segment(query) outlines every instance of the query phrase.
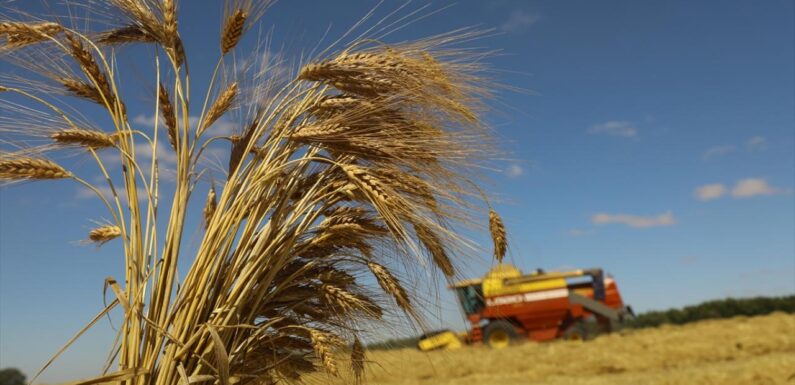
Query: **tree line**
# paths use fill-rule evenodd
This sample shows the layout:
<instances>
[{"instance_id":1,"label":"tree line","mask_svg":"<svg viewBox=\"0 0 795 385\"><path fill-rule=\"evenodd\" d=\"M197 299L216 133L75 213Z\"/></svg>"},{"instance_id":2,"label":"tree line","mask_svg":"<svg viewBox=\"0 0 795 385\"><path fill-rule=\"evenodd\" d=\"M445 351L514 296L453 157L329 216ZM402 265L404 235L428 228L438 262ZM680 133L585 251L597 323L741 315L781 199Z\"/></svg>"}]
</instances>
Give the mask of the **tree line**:
<instances>
[{"instance_id":1,"label":"tree line","mask_svg":"<svg viewBox=\"0 0 795 385\"><path fill-rule=\"evenodd\" d=\"M650 311L637 315L627 326L633 328L655 327L665 324L680 325L700 320L711 319L729 318L737 316L751 316L764 315L776 312L795 313L795 295L775 297L758 297L738 299L732 298L708 301L699 304L676 309L671 309L660 311Z\"/></svg>"}]
</instances>

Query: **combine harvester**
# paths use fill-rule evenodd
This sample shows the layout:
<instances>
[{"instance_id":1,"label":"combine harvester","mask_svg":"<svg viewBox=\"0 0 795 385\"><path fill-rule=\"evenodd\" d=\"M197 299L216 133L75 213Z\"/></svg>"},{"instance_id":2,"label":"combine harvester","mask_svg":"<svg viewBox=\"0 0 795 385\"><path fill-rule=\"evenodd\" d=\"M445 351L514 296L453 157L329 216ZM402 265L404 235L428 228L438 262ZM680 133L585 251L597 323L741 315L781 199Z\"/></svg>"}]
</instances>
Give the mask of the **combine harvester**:
<instances>
[{"instance_id":1,"label":"combine harvester","mask_svg":"<svg viewBox=\"0 0 795 385\"><path fill-rule=\"evenodd\" d=\"M572 340L591 338L600 332L610 332L619 329L624 321L634 315L629 306L625 306L614 280L606 276L601 269L576 270L559 272L536 271L523 275L520 270L509 264L499 264L482 278L462 281L450 286L455 290L462 309L471 325L471 331L463 337L466 342L475 344L484 342L493 348L502 348L521 340L546 341L562 338ZM443 348L454 349L462 345L462 337L448 330L422 339L417 346L424 351Z\"/></svg>"}]
</instances>

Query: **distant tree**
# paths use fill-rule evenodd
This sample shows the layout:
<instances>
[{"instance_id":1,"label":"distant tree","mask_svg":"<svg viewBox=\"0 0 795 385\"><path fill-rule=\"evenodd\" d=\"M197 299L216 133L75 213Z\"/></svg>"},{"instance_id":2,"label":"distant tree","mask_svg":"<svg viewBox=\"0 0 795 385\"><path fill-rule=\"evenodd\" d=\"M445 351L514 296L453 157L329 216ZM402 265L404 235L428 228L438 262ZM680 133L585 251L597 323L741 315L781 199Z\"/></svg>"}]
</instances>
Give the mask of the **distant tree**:
<instances>
[{"instance_id":1,"label":"distant tree","mask_svg":"<svg viewBox=\"0 0 795 385\"><path fill-rule=\"evenodd\" d=\"M13 368L7 368L0 370L0 385L26 385L26 377L19 369Z\"/></svg>"}]
</instances>

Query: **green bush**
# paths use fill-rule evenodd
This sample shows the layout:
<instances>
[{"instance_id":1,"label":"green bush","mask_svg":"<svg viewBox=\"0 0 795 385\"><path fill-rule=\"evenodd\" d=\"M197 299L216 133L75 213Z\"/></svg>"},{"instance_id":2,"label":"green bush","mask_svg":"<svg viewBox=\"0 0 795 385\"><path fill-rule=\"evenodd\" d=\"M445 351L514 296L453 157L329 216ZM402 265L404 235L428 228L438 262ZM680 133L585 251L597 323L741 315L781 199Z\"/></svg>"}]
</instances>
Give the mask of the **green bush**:
<instances>
[{"instance_id":1,"label":"green bush","mask_svg":"<svg viewBox=\"0 0 795 385\"><path fill-rule=\"evenodd\" d=\"M0 385L26 385L26 376L19 370L15 368L7 368L0 370Z\"/></svg>"}]
</instances>

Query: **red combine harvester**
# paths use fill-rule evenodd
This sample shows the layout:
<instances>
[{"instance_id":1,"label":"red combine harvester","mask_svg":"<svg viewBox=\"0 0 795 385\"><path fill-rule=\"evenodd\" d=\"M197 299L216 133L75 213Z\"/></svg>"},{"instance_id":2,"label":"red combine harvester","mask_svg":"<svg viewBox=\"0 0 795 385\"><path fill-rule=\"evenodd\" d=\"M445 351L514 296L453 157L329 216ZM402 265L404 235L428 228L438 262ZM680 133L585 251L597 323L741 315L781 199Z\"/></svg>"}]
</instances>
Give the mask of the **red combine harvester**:
<instances>
[{"instance_id":1,"label":"red combine harvester","mask_svg":"<svg viewBox=\"0 0 795 385\"><path fill-rule=\"evenodd\" d=\"M500 264L487 273L482 279L465 280L451 286L456 292L463 310L471 324L471 331L468 337L470 343L485 342L493 348L502 348L517 340L527 339L537 341L546 341L558 338L575 339L587 339L599 332L610 332L620 327L624 320L633 316L631 308L624 305L615 281L600 269L594 269L553 272L536 271L524 275L516 268L507 264Z\"/></svg>"}]
</instances>

